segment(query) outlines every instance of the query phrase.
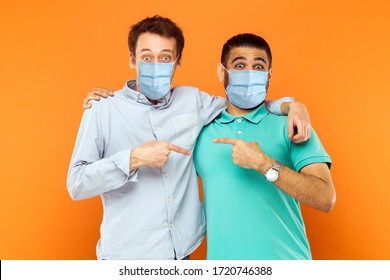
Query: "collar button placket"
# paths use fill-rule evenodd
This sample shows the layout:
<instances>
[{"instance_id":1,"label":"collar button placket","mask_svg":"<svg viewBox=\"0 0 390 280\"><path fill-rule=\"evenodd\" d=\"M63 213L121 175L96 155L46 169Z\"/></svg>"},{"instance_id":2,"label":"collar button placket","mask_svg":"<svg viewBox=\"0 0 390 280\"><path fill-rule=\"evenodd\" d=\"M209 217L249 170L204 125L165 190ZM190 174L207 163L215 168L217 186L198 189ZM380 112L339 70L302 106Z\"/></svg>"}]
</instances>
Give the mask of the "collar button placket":
<instances>
[{"instance_id":1,"label":"collar button placket","mask_svg":"<svg viewBox=\"0 0 390 280\"><path fill-rule=\"evenodd\" d=\"M243 137L243 129L244 123L242 118L237 118L236 121L236 137L242 139Z\"/></svg>"}]
</instances>

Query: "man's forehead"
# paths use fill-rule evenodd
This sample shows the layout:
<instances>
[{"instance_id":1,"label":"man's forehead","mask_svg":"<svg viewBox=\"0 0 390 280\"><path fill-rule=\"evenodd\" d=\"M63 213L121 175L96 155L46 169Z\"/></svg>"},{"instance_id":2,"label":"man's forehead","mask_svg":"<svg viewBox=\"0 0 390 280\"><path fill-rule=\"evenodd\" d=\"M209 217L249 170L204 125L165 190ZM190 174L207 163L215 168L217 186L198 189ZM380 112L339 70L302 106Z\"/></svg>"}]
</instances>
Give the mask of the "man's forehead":
<instances>
[{"instance_id":1,"label":"man's forehead","mask_svg":"<svg viewBox=\"0 0 390 280\"><path fill-rule=\"evenodd\" d=\"M138 37L137 44L137 50L140 51L153 51L151 52L160 51L172 52L175 53L176 51L176 39L173 37L167 37L161 36L157 34L146 32L147 33L143 33Z\"/></svg>"},{"instance_id":2,"label":"man's forehead","mask_svg":"<svg viewBox=\"0 0 390 280\"><path fill-rule=\"evenodd\" d=\"M230 50L229 54L228 61L231 62L234 60L242 59L243 60L262 60L268 63L269 61L267 53L263 49L251 47L235 47Z\"/></svg>"}]
</instances>

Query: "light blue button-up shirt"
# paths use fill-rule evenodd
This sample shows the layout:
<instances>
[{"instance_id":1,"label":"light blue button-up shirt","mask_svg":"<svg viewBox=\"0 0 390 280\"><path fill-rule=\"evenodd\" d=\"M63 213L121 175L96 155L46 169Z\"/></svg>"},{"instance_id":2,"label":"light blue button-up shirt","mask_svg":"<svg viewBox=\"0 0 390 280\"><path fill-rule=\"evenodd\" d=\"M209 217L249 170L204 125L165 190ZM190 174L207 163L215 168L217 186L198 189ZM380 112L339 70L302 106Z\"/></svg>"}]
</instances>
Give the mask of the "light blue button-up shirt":
<instances>
[{"instance_id":1,"label":"light blue button-up shirt","mask_svg":"<svg viewBox=\"0 0 390 280\"><path fill-rule=\"evenodd\" d=\"M97 246L97 258L102 259L180 259L192 253L202 242L205 232L205 215L199 198L197 179L192 154L196 140L203 126L212 121L226 106L226 99L219 97L212 97L196 88L184 86L174 88L169 94L155 105L135 90L135 81L128 81L123 88L115 93L113 97L93 102L92 108L84 112L71 161L67 182L68 190L72 198L78 200L101 195L104 211L100 232L101 236ZM166 141L190 150L192 155L188 156L172 151L166 164L162 169L143 166L129 172L131 149L153 140ZM281 102L275 102L271 107L278 112Z\"/></svg>"}]
</instances>

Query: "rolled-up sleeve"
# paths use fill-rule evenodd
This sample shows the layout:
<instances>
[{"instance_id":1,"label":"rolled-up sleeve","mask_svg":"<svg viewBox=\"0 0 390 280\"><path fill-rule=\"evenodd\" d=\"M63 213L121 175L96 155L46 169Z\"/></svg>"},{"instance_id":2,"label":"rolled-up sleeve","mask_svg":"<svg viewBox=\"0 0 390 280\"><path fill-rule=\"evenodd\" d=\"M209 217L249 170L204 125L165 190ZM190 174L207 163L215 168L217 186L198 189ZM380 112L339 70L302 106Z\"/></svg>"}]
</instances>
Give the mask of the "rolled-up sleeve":
<instances>
[{"instance_id":1,"label":"rolled-up sleeve","mask_svg":"<svg viewBox=\"0 0 390 280\"><path fill-rule=\"evenodd\" d=\"M111 190L119 188L129 181L137 181L137 170L130 172L129 168L130 164L130 155L131 149L122 150L109 157L104 157L104 144L102 126L99 117L99 106L93 106L91 109L85 110L79 130L68 173L67 182L68 191L71 197L76 200L84 199L96 196Z\"/></svg>"},{"instance_id":2,"label":"rolled-up sleeve","mask_svg":"<svg viewBox=\"0 0 390 280\"><path fill-rule=\"evenodd\" d=\"M286 102L290 102L294 101L294 97L282 97L282 98L274 100L271 100L265 101L266 108L272 113L278 115L283 115L283 113L281 111L281 105Z\"/></svg>"}]
</instances>

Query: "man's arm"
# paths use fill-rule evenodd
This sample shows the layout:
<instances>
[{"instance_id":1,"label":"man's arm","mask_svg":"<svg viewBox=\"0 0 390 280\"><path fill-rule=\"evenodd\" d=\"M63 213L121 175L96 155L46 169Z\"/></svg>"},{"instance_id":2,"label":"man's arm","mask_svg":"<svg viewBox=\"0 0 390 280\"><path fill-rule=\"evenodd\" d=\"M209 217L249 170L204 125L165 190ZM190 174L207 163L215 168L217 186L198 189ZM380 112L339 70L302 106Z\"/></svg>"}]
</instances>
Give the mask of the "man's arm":
<instances>
[{"instance_id":1,"label":"man's arm","mask_svg":"<svg viewBox=\"0 0 390 280\"><path fill-rule=\"evenodd\" d=\"M218 96L212 96L207 93L203 92L191 87L192 90L197 90L198 101L198 105L200 109L200 115L203 121L202 120L203 126L211 122L227 105L226 99ZM89 101L94 100L99 101L101 97L106 98L114 95L112 89L108 88L94 88L91 92L87 93L87 95L82 105L84 109L89 109L93 106ZM281 110L281 99L276 101L270 101L271 106L276 109L270 109L273 110ZM288 98L284 101L291 101L293 98ZM180 89L175 88L180 91L183 87Z\"/></svg>"},{"instance_id":2,"label":"man's arm","mask_svg":"<svg viewBox=\"0 0 390 280\"><path fill-rule=\"evenodd\" d=\"M105 157L102 121L106 116L98 104L94 104L93 108L84 111L84 113L78 134L68 173L67 184L68 190L71 197L76 200L90 198L121 187L128 182L137 182L138 174L138 168L142 166L158 167L159 168L165 165L171 151L186 155L190 155L190 151L167 142L161 141L151 141L137 147L132 147L118 152L109 157Z\"/></svg>"},{"instance_id":3,"label":"man's arm","mask_svg":"<svg viewBox=\"0 0 390 280\"><path fill-rule=\"evenodd\" d=\"M127 182L137 180L137 173L129 171L131 149L120 151L109 157L104 158L104 144L102 134L102 128L97 116L98 115L97 108L85 111L82 120L79 130L68 173L67 184L68 191L71 197L76 200L84 199L96 196L108 191L121 187Z\"/></svg>"},{"instance_id":4,"label":"man's arm","mask_svg":"<svg viewBox=\"0 0 390 280\"><path fill-rule=\"evenodd\" d=\"M334 186L329 169L326 163L315 163L307 165L297 172L279 163L280 167L278 180L272 182L282 190L302 203L319 210L326 212L331 211L335 203L336 197ZM233 144L232 157L235 164L245 168L253 169L264 175L267 170L271 168L276 161L263 152L257 142L247 142L240 139L230 138L220 138L215 140L216 143Z\"/></svg>"},{"instance_id":5,"label":"man's arm","mask_svg":"<svg viewBox=\"0 0 390 280\"><path fill-rule=\"evenodd\" d=\"M282 190L306 205L325 212L331 211L335 203L336 198L335 191L330 171L326 163L314 163L304 167L298 172L292 170L284 165L280 164L279 178L273 183ZM264 169L264 166L260 168Z\"/></svg>"},{"instance_id":6,"label":"man's arm","mask_svg":"<svg viewBox=\"0 0 390 280\"><path fill-rule=\"evenodd\" d=\"M285 97L279 99L266 101L265 104L267 108L271 113L281 115L288 115L288 137L295 143L299 143L307 141L311 136L311 130L310 117L307 109L305 105L299 102L293 101L293 98L289 97ZM205 120L204 124L207 124L213 120L216 116L226 105L226 99L220 97L210 96L206 93L200 91L201 106L203 111L202 115ZM98 101L101 97L106 98L109 96L113 96L113 91L109 88L95 88L90 92L89 92L84 100L83 107L84 109L88 109L92 106L89 101L94 100Z\"/></svg>"},{"instance_id":7,"label":"man's arm","mask_svg":"<svg viewBox=\"0 0 390 280\"><path fill-rule=\"evenodd\" d=\"M311 136L311 130L310 117L307 109L305 105L299 102L293 101L293 98L289 97L284 97L279 99L266 101L266 106L269 111L274 114L281 115L288 115L288 137L295 143L299 143L307 141Z\"/></svg>"},{"instance_id":8,"label":"man's arm","mask_svg":"<svg viewBox=\"0 0 390 280\"><path fill-rule=\"evenodd\" d=\"M208 124L212 121L219 115L222 110L226 108L227 104L227 100L224 98L217 96L213 96L201 91L200 90L197 94L198 99L198 106L200 111L200 115L202 120L202 125L204 126Z\"/></svg>"}]
</instances>

